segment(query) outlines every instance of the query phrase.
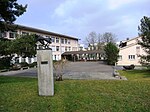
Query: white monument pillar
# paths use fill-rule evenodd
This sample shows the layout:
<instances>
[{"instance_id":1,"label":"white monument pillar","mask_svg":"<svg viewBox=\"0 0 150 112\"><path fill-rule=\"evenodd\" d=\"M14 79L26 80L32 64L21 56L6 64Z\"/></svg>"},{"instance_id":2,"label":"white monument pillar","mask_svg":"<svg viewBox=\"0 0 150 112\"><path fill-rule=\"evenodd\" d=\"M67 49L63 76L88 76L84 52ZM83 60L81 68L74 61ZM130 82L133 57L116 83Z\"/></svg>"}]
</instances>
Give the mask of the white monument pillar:
<instances>
[{"instance_id":1,"label":"white monument pillar","mask_svg":"<svg viewBox=\"0 0 150 112\"><path fill-rule=\"evenodd\" d=\"M41 50L37 50L37 61L38 77L38 81L39 95L44 96L53 96L54 94L54 84L53 69L53 65L52 54L52 50L50 49L43 49Z\"/></svg>"}]
</instances>

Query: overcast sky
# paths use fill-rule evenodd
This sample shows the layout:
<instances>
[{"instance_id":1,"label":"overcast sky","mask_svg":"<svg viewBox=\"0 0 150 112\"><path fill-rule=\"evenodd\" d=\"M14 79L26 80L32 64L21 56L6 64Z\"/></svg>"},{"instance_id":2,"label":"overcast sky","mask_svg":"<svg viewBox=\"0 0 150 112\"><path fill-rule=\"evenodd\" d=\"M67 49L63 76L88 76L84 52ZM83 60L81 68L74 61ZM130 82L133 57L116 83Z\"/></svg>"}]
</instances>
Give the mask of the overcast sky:
<instances>
[{"instance_id":1,"label":"overcast sky","mask_svg":"<svg viewBox=\"0 0 150 112\"><path fill-rule=\"evenodd\" d=\"M90 32L94 31L98 33L112 32L112 33L116 34L119 41L128 38L133 38L137 36L138 36L138 25L140 24L140 20L143 16L147 16L150 17L150 0L18 0L19 3L24 4L28 4L27 11L24 15L20 16L15 23L23 25L41 29L67 35L74 36L81 39L81 43L85 38Z\"/></svg>"}]
</instances>

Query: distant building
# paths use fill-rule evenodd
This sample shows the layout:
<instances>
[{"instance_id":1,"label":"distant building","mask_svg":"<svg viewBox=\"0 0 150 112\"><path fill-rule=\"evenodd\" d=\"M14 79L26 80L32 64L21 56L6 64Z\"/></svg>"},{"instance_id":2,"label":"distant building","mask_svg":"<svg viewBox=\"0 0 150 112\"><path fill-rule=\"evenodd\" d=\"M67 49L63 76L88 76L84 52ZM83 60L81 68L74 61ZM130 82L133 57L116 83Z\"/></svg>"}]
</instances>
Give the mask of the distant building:
<instances>
[{"instance_id":1,"label":"distant building","mask_svg":"<svg viewBox=\"0 0 150 112\"><path fill-rule=\"evenodd\" d=\"M139 55L146 55L146 54L142 47L137 43L139 39L140 41L141 39L141 37L137 37L132 39L128 39L125 41L121 41L119 47L120 51L119 52L119 59L117 63L117 65L130 65L132 64L137 65L141 65L139 61L140 61L140 59Z\"/></svg>"},{"instance_id":2,"label":"distant building","mask_svg":"<svg viewBox=\"0 0 150 112\"><path fill-rule=\"evenodd\" d=\"M79 44L79 51L85 51L86 50L84 46L84 44Z\"/></svg>"},{"instance_id":3,"label":"distant building","mask_svg":"<svg viewBox=\"0 0 150 112\"><path fill-rule=\"evenodd\" d=\"M82 46L84 45L80 45L79 49L80 47L79 51L76 51L64 52L62 55L63 58L71 61L94 61L103 60L105 59L105 55L103 49L99 49L98 45L96 42L94 45L90 44L86 49Z\"/></svg>"},{"instance_id":4,"label":"distant building","mask_svg":"<svg viewBox=\"0 0 150 112\"><path fill-rule=\"evenodd\" d=\"M51 37L52 39L52 44L50 44L50 46L52 49L53 60L61 60L61 57L62 53L69 51L78 51L78 38L74 37L61 34L56 33L43 30L39 29L26 26L18 25L12 25L13 27L15 26L16 30L12 32L13 31L5 32L1 35L5 38L10 39L15 39L17 35L35 34L42 35L40 36L47 37ZM29 57L25 58L19 57L16 55L14 59L16 60L14 61L21 63L19 62L24 62L31 63L36 61L36 58L27 58Z\"/></svg>"}]
</instances>

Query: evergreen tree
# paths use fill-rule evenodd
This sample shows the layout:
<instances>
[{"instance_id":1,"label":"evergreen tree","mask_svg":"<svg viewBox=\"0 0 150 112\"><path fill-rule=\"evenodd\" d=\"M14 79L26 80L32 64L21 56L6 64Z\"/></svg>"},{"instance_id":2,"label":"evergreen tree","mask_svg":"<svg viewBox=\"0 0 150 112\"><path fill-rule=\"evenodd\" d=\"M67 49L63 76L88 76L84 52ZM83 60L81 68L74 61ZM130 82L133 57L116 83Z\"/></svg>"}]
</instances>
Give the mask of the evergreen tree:
<instances>
[{"instance_id":1,"label":"evergreen tree","mask_svg":"<svg viewBox=\"0 0 150 112\"><path fill-rule=\"evenodd\" d=\"M141 23L139 27L138 28L139 32L139 36L141 36L141 41L138 42L138 44L142 46L144 49L144 51L148 54L146 55L140 55L141 59L141 64L148 66L150 66L150 17L148 17L144 16L141 20Z\"/></svg>"},{"instance_id":2,"label":"evergreen tree","mask_svg":"<svg viewBox=\"0 0 150 112\"><path fill-rule=\"evenodd\" d=\"M0 0L0 69L2 69L6 67L6 66L9 67L10 65L11 58L13 57L14 50L12 44L13 46L13 41L8 40L3 38L3 34L5 31L16 30L16 26L12 26L13 23L16 19L18 17L24 13L25 12L26 12L27 5L23 6L23 5L17 3L17 0Z\"/></svg>"},{"instance_id":3,"label":"evergreen tree","mask_svg":"<svg viewBox=\"0 0 150 112\"><path fill-rule=\"evenodd\" d=\"M118 53L119 55L119 50L115 44L110 42L106 45L105 45L104 49L106 58L107 64L111 65L115 65L115 64L118 60L118 55L119 57Z\"/></svg>"},{"instance_id":4,"label":"evergreen tree","mask_svg":"<svg viewBox=\"0 0 150 112\"><path fill-rule=\"evenodd\" d=\"M0 0L0 30L1 32L10 30L13 28L8 26L10 26L10 24L12 24L16 19L16 18L23 14L26 10L27 6L27 5L24 6L17 3L17 0Z\"/></svg>"},{"instance_id":5,"label":"evergreen tree","mask_svg":"<svg viewBox=\"0 0 150 112\"><path fill-rule=\"evenodd\" d=\"M0 39L0 56L11 56L12 52L13 54L12 47L12 41L11 41L7 39Z\"/></svg>"},{"instance_id":6,"label":"evergreen tree","mask_svg":"<svg viewBox=\"0 0 150 112\"><path fill-rule=\"evenodd\" d=\"M27 57L31 57L35 56L36 52L36 39L35 35L20 35L17 39L13 40L13 42L12 49L14 53L18 54L18 55L23 57L23 58Z\"/></svg>"},{"instance_id":7,"label":"evergreen tree","mask_svg":"<svg viewBox=\"0 0 150 112\"><path fill-rule=\"evenodd\" d=\"M12 43L13 42L7 39L2 38L1 40L0 38L0 69L5 69L10 67L11 63L10 62L13 56Z\"/></svg>"}]
</instances>

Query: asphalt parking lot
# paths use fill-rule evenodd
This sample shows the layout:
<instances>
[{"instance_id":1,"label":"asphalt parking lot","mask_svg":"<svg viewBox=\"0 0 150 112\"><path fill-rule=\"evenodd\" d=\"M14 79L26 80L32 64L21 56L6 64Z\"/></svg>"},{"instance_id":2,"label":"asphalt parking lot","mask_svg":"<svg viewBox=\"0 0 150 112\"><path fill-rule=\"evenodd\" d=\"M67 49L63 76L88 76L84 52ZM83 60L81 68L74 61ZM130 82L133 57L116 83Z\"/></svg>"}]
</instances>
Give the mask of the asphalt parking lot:
<instances>
[{"instance_id":1,"label":"asphalt parking lot","mask_svg":"<svg viewBox=\"0 0 150 112\"><path fill-rule=\"evenodd\" d=\"M109 66L101 62L68 62L65 66L62 71L63 77L63 79L115 79L117 78L113 77L113 67L111 66ZM20 70L16 71L12 71L4 72L0 73L0 75L11 76L29 77L36 78L37 76L37 68L30 68L32 69ZM56 73L58 72L54 70L54 73Z\"/></svg>"}]
</instances>

